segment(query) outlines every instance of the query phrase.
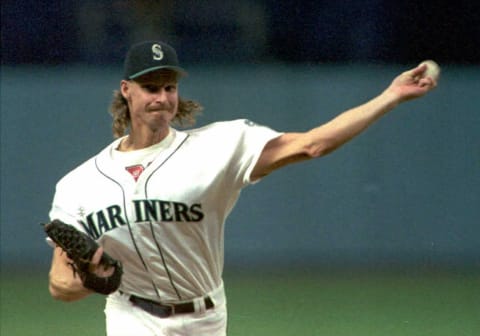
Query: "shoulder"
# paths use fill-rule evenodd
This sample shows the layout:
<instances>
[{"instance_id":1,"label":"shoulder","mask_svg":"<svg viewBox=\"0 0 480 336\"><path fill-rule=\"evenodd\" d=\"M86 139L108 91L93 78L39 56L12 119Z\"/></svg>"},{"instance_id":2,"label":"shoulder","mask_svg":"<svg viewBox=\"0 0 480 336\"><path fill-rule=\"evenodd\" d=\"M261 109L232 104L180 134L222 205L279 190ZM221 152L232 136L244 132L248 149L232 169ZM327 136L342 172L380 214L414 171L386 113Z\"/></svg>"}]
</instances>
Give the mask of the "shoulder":
<instances>
[{"instance_id":1,"label":"shoulder","mask_svg":"<svg viewBox=\"0 0 480 336\"><path fill-rule=\"evenodd\" d=\"M199 134L209 132L221 131L223 130L235 128L239 127L243 123L245 122L245 119L239 119L235 120L225 121L220 121L208 124L204 126L193 129L187 131L187 133L192 134Z\"/></svg>"},{"instance_id":2,"label":"shoulder","mask_svg":"<svg viewBox=\"0 0 480 336\"><path fill-rule=\"evenodd\" d=\"M87 179L90 174L89 171L93 171L94 163L94 156L76 167L70 171L65 175L57 182L56 189L60 189L67 188L72 185L80 184Z\"/></svg>"},{"instance_id":3,"label":"shoulder","mask_svg":"<svg viewBox=\"0 0 480 336\"><path fill-rule=\"evenodd\" d=\"M229 138L235 137L235 135L240 136L244 134L262 132L271 132L278 133L267 126L260 125L250 120L246 119L237 119L235 120L225 121L221 121L209 124L202 127L197 128L186 131L186 133L193 136L214 135L228 135Z\"/></svg>"},{"instance_id":4,"label":"shoulder","mask_svg":"<svg viewBox=\"0 0 480 336\"><path fill-rule=\"evenodd\" d=\"M118 139L110 144L99 152L93 156L78 165L61 178L57 183L57 187L65 185L83 183L82 181L85 181L85 179L92 176L97 172L96 165L96 161L98 157L106 156L109 155L111 148L117 145L120 140Z\"/></svg>"}]
</instances>

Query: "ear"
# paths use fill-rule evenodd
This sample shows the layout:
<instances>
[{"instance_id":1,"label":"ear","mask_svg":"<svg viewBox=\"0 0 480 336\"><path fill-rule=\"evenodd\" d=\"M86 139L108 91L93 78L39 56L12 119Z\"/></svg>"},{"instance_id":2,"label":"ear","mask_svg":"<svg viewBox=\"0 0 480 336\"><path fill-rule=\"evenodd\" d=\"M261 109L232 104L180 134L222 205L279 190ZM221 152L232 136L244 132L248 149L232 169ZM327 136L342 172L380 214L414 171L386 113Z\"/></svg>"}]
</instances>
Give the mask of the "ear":
<instances>
[{"instance_id":1,"label":"ear","mask_svg":"<svg viewBox=\"0 0 480 336\"><path fill-rule=\"evenodd\" d=\"M120 84L120 91L123 97L127 100L128 100L129 94L129 82L125 80L122 80Z\"/></svg>"}]
</instances>

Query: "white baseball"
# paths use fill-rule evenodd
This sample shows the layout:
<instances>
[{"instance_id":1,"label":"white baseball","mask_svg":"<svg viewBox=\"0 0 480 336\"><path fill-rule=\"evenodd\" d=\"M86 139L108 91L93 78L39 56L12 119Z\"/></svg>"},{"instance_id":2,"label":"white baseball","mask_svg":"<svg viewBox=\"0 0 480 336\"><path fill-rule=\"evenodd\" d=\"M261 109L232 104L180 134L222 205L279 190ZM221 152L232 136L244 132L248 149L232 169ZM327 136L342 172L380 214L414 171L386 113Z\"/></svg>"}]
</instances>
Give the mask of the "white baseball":
<instances>
[{"instance_id":1,"label":"white baseball","mask_svg":"<svg viewBox=\"0 0 480 336\"><path fill-rule=\"evenodd\" d=\"M430 77L436 81L439 79L440 73L440 67L435 61L431 60L426 60L422 62L421 61L420 65L426 64L427 66L427 68L424 74L422 75L425 77Z\"/></svg>"}]
</instances>

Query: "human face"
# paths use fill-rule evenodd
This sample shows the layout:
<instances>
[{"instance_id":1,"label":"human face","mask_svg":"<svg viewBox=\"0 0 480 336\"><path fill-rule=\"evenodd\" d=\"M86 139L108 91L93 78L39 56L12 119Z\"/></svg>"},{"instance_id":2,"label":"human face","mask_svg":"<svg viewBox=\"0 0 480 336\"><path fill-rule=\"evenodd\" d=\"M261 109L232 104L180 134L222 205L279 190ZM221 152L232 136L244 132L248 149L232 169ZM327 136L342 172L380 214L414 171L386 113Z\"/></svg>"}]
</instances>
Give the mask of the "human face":
<instances>
[{"instance_id":1,"label":"human face","mask_svg":"<svg viewBox=\"0 0 480 336\"><path fill-rule=\"evenodd\" d=\"M178 82L176 72L165 70L159 70L144 75L129 81L125 80L121 82L121 90L122 94L128 103L131 121L131 131L134 132L139 129L146 128L154 132L168 130L170 123L175 116L178 110Z\"/></svg>"}]
</instances>

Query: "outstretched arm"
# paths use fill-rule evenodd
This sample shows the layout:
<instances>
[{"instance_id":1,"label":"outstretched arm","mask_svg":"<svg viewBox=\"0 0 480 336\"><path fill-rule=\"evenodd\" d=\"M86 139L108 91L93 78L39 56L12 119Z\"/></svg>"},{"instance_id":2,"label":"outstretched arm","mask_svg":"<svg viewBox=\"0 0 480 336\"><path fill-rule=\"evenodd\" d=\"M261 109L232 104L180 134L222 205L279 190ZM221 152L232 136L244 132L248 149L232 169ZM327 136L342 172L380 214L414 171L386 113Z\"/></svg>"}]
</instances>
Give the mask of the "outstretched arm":
<instances>
[{"instance_id":1,"label":"outstretched arm","mask_svg":"<svg viewBox=\"0 0 480 336\"><path fill-rule=\"evenodd\" d=\"M270 141L265 147L251 175L252 180L258 179L285 165L323 156L333 151L359 134L381 117L401 103L424 95L437 86L436 80L430 77L423 77L428 66L422 65L413 69L406 71L395 78L387 89L378 96L359 106L346 111L324 124L304 133L286 133L279 137Z\"/></svg>"}]
</instances>

